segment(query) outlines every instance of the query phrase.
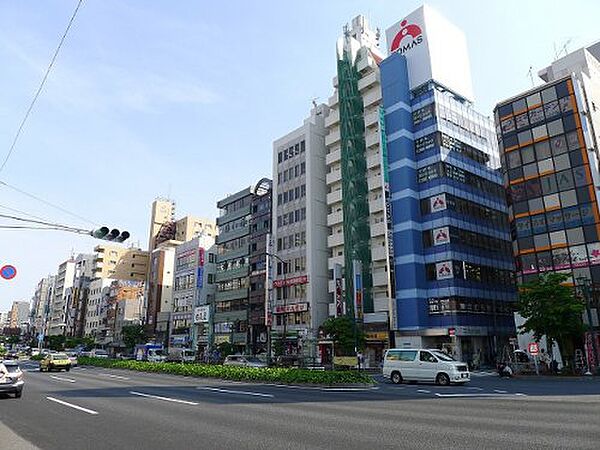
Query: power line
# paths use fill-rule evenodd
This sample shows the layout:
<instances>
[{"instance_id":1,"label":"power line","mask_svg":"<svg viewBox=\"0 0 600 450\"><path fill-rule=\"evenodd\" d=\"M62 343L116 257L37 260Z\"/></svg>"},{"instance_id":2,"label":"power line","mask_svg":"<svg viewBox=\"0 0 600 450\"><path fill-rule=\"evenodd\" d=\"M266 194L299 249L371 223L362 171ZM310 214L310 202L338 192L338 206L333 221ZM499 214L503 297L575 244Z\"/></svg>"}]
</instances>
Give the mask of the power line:
<instances>
[{"instance_id":1,"label":"power line","mask_svg":"<svg viewBox=\"0 0 600 450\"><path fill-rule=\"evenodd\" d=\"M0 208L17 213L23 214L30 217L41 220L47 220L43 218L21 210L3 205L0 205Z\"/></svg>"},{"instance_id":2,"label":"power line","mask_svg":"<svg viewBox=\"0 0 600 450\"><path fill-rule=\"evenodd\" d=\"M0 218L4 218L12 220L49 226L56 227L67 230L76 231L89 232L89 230L85 230L80 228L73 227L65 225L43 221L39 221L10 215L0 214Z\"/></svg>"},{"instance_id":3,"label":"power line","mask_svg":"<svg viewBox=\"0 0 600 450\"><path fill-rule=\"evenodd\" d=\"M20 193L27 196L67 214L91 224L98 225L97 223L89 220L75 213L69 211L64 208L49 202L33 194L27 192L21 189L16 187L9 184L4 181L0 180L0 185L3 185Z\"/></svg>"},{"instance_id":4,"label":"power line","mask_svg":"<svg viewBox=\"0 0 600 450\"><path fill-rule=\"evenodd\" d=\"M58 55L77 14L84 0L79 0L77 5L60 40L38 88L21 122L6 156L0 168L0 173L2 172L14 150L21 134L37 100L40 95Z\"/></svg>"},{"instance_id":5,"label":"power line","mask_svg":"<svg viewBox=\"0 0 600 450\"><path fill-rule=\"evenodd\" d=\"M77 231L59 227L29 226L18 226L0 225L0 229L3 229L8 231L17 230L45 230L73 232L79 234L89 234L89 230L85 233L82 231Z\"/></svg>"}]
</instances>

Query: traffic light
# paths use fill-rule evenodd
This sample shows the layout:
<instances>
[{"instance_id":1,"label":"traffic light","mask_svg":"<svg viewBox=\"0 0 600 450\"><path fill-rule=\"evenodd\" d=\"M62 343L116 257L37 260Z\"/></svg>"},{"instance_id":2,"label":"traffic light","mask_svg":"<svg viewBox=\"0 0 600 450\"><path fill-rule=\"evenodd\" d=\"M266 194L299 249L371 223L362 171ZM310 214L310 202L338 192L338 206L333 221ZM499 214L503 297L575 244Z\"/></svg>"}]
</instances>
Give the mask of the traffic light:
<instances>
[{"instance_id":1,"label":"traffic light","mask_svg":"<svg viewBox=\"0 0 600 450\"><path fill-rule=\"evenodd\" d=\"M98 239L106 240L110 241L119 242L119 243L123 242L130 237L130 233L126 231L121 232L117 229L113 229L111 230L107 227L104 226L97 229L92 230L90 233L91 236Z\"/></svg>"}]
</instances>

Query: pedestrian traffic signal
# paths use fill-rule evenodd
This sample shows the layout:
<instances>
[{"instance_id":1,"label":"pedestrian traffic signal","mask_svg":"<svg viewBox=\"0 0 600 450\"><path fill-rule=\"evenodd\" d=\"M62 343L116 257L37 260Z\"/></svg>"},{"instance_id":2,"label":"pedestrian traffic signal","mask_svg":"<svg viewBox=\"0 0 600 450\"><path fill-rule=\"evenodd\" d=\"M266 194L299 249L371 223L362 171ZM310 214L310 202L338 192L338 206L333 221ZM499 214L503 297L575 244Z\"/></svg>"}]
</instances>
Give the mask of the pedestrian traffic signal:
<instances>
[{"instance_id":1,"label":"pedestrian traffic signal","mask_svg":"<svg viewBox=\"0 0 600 450\"><path fill-rule=\"evenodd\" d=\"M121 243L130 237L130 233L126 231L121 232L117 229L113 229L111 230L107 227L104 226L100 228L90 231L90 235L95 238L105 240L117 242Z\"/></svg>"}]
</instances>

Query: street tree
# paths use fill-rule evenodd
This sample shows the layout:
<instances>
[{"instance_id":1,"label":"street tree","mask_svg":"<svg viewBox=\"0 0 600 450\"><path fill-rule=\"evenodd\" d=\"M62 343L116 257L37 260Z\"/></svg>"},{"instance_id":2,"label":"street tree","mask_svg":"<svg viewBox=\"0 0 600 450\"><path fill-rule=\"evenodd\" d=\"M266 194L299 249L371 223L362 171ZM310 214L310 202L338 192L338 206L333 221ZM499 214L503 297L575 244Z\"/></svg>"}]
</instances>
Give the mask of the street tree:
<instances>
[{"instance_id":1,"label":"street tree","mask_svg":"<svg viewBox=\"0 0 600 450\"><path fill-rule=\"evenodd\" d=\"M526 321L518 328L522 332L532 332L537 342L545 335L547 339L549 351L552 351L553 342L557 343L564 360L568 366L572 360L574 351L574 341L582 336L585 330L582 320L582 316L585 306L582 300L576 296L573 287L564 284L568 277L567 275L558 273L547 273L539 276L536 280L520 285L517 306L517 311Z\"/></svg>"},{"instance_id":2,"label":"street tree","mask_svg":"<svg viewBox=\"0 0 600 450\"><path fill-rule=\"evenodd\" d=\"M322 325L321 330L325 336L330 336L334 343L337 355L350 355L354 354L355 344L358 344L358 348L360 349L364 348L365 341L365 337L360 327L356 326L355 328L354 320L349 317L344 316L328 318Z\"/></svg>"},{"instance_id":3,"label":"street tree","mask_svg":"<svg viewBox=\"0 0 600 450\"><path fill-rule=\"evenodd\" d=\"M123 326L122 331L123 340L125 347L129 350L133 350L136 345L139 344L145 343L148 339L144 326L140 324L129 325Z\"/></svg>"}]
</instances>

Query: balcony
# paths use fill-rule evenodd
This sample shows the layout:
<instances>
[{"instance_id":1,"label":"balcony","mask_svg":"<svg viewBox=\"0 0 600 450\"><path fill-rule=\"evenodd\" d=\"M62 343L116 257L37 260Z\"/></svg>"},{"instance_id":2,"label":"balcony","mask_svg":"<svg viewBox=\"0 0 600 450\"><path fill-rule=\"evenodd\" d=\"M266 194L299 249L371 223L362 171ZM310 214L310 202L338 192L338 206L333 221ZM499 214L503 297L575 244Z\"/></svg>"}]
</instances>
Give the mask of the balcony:
<instances>
[{"instance_id":1,"label":"balcony","mask_svg":"<svg viewBox=\"0 0 600 450\"><path fill-rule=\"evenodd\" d=\"M328 247L333 247L343 245L344 241L344 237L343 232L339 233L335 233L327 237L327 243Z\"/></svg>"},{"instance_id":2,"label":"balcony","mask_svg":"<svg viewBox=\"0 0 600 450\"><path fill-rule=\"evenodd\" d=\"M245 226L228 232L224 232L219 234L216 239L216 244L220 244L242 237L249 234L249 226Z\"/></svg>"},{"instance_id":3,"label":"balcony","mask_svg":"<svg viewBox=\"0 0 600 450\"><path fill-rule=\"evenodd\" d=\"M225 214L217 218L217 225L219 226L223 224L250 214L251 210L249 205L239 209L230 213Z\"/></svg>"},{"instance_id":4,"label":"balcony","mask_svg":"<svg viewBox=\"0 0 600 450\"><path fill-rule=\"evenodd\" d=\"M374 84L379 84L380 82L380 72L378 71L373 71L358 81L358 88L361 92L365 90Z\"/></svg>"},{"instance_id":5,"label":"balcony","mask_svg":"<svg viewBox=\"0 0 600 450\"><path fill-rule=\"evenodd\" d=\"M343 211L339 210L341 211L333 212L334 213L328 215L327 218L327 225L330 226L343 222Z\"/></svg>"},{"instance_id":6,"label":"balcony","mask_svg":"<svg viewBox=\"0 0 600 450\"><path fill-rule=\"evenodd\" d=\"M243 289L238 289L226 291L217 291L215 294L215 301L229 301L237 299L244 299L248 297L248 292L249 292L248 288L241 288Z\"/></svg>"},{"instance_id":7,"label":"balcony","mask_svg":"<svg viewBox=\"0 0 600 450\"><path fill-rule=\"evenodd\" d=\"M331 110L329 114L326 118L324 122L324 124L326 128L330 128L333 124L335 124L340 121L339 120L339 110L335 109L336 110Z\"/></svg>"},{"instance_id":8,"label":"balcony","mask_svg":"<svg viewBox=\"0 0 600 450\"><path fill-rule=\"evenodd\" d=\"M371 248L371 256L373 261L385 261L389 258L388 257L387 247L382 245L375 245L377 246Z\"/></svg>"},{"instance_id":9,"label":"balcony","mask_svg":"<svg viewBox=\"0 0 600 450\"><path fill-rule=\"evenodd\" d=\"M369 169L371 169L380 165L381 163L381 156L379 152L375 153L371 153L367 156L366 161L368 170Z\"/></svg>"},{"instance_id":10,"label":"balcony","mask_svg":"<svg viewBox=\"0 0 600 450\"><path fill-rule=\"evenodd\" d=\"M374 111L366 114L364 119L366 128L369 128L378 126L379 122L379 112L380 111L376 110Z\"/></svg>"},{"instance_id":11,"label":"balcony","mask_svg":"<svg viewBox=\"0 0 600 450\"><path fill-rule=\"evenodd\" d=\"M342 254L341 256L337 256L329 258L328 261L328 267L329 269L333 269L336 264L338 264L342 266L344 266L344 257Z\"/></svg>"},{"instance_id":12,"label":"balcony","mask_svg":"<svg viewBox=\"0 0 600 450\"><path fill-rule=\"evenodd\" d=\"M244 265L244 266L229 270L225 271L218 271L215 275L215 281L218 282L224 281L247 276L249 273L249 265Z\"/></svg>"},{"instance_id":13,"label":"balcony","mask_svg":"<svg viewBox=\"0 0 600 450\"><path fill-rule=\"evenodd\" d=\"M385 297L374 297L373 302L374 300L374 311L377 312L389 311L389 300L387 296L383 296Z\"/></svg>"},{"instance_id":14,"label":"balcony","mask_svg":"<svg viewBox=\"0 0 600 450\"><path fill-rule=\"evenodd\" d=\"M244 246L243 248L236 250L230 251L226 253L217 255L217 263L232 259L240 258L249 255L249 250L248 246Z\"/></svg>"},{"instance_id":15,"label":"balcony","mask_svg":"<svg viewBox=\"0 0 600 450\"><path fill-rule=\"evenodd\" d=\"M236 311L218 312L214 314L214 323L229 322L239 321L243 321L247 319L247 310L242 310L240 311Z\"/></svg>"},{"instance_id":16,"label":"balcony","mask_svg":"<svg viewBox=\"0 0 600 450\"><path fill-rule=\"evenodd\" d=\"M373 199L369 200L369 210L370 214L374 214L378 212L383 211L384 207L384 202L383 198L378 198L380 199Z\"/></svg>"},{"instance_id":17,"label":"balcony","mask_svg":"<svg viewBox=\"0 0 600 450\"><path fill-rule=\"evenodd\" d=\"M370 226L370 236L373 237L384 236L387 231L387 224L384 222L378 222L380 223L372 224Z\"/></svg>"},{"instance_id":18,"label":"balcony","mask_svg":"<svg viewBox=\"0 0 600 450\"><path fill-rule=\"evenodd\" d=\"M378 131L374 130L375 131L371 131L367 132L367 135L365 141L366 147L369 148L377 146L380 144L380 136Z\"/></svg>"},{"instance_id":19,"label":"balcony","mask_svg":"<svg viewBox=\"0 0 600 450\"><path fill-rule=\"evenodd\" d=\"M340 141L341 137L339 126L338 128L334 128L330 129L330 131L325 137L325 146L329 146L339 141Z\"/></svg>"},{"instance_id":20,"label":"balcony","mask_svg":"<svg viewBox=\"0 0 600 450\"><path fill-rule=\"evenodd\" d=\"M341 180L341 169L338 169L326 174L326 184L332 184Z\"/></svg>"},{"instance_id":21,"label":"balcony","mask_svg":"<svg viewBox=\"0 0 600 450\"><path fill-rule=\"evenodd\" d=\"M327 165L330 165L341 160L341 151L339 147L338 148L332 151L326 155L326 159L325 160Z\"/></svg>"},{"instance_id":22,"label":"balcony","mask_svg":"<svg viewBox=\"0 0 600 450\"><path fill-rule=\"evenodd\" d=\"M338 95L337 90L333 95L329 97L328 102L329 107L333 107L333 106L338 104Z\"/></svg>"},{"instance_id":23,"label":"balcony","mask_svg":"<svg viewBox=\"0 0 600 450\"><path fill-rule=\"evenodd\" d=\"M327 195L326 200L328 205L343 201L342 200L342 189L338 189L338 190L332 192L328 194Z\"/></svg>"},{"instance_id":24,"label":"balcony","mask_svg":"<svg viewBox=\"0 0 600 450\"><path fill-rule=\"evenodd\" d=\"M382 182L381 175L371 175L367 180L368 187L369 191L370 191L383 188L382 187Z\"/></svg>"},{"instance_id":25,"label":"balcony","mask_svg":"<svg viewBox=\"0 0 600 450\"><path fill-rule=\"evenodd\" d=\"M372 273L373 285L374 286L387 286L388 282L388 273L384 270L377 270Z\"/></svg>"},{"instance_id":26,"label":"balcony","mask_svg":"<svg viewBox=\"0 0 600 450\"><path fill-rule=\"evenodd\" d=\"M332 83L334 88L337 88L338 84L338 77L336 76L335 75L332 79Z\"/></svg>"},{"instance_id":27,"label":"balcony","mask_svg":"<svg viewBox=\"0 0 600 450\"><path fill-rule=\"evenodd\" d=\"M374 105L378 104L381 100L381 90L380 88L376 88L367 94L363 96L363 101L364 107L365 109L372 105Z\"/></svg>"}]
</instances>

